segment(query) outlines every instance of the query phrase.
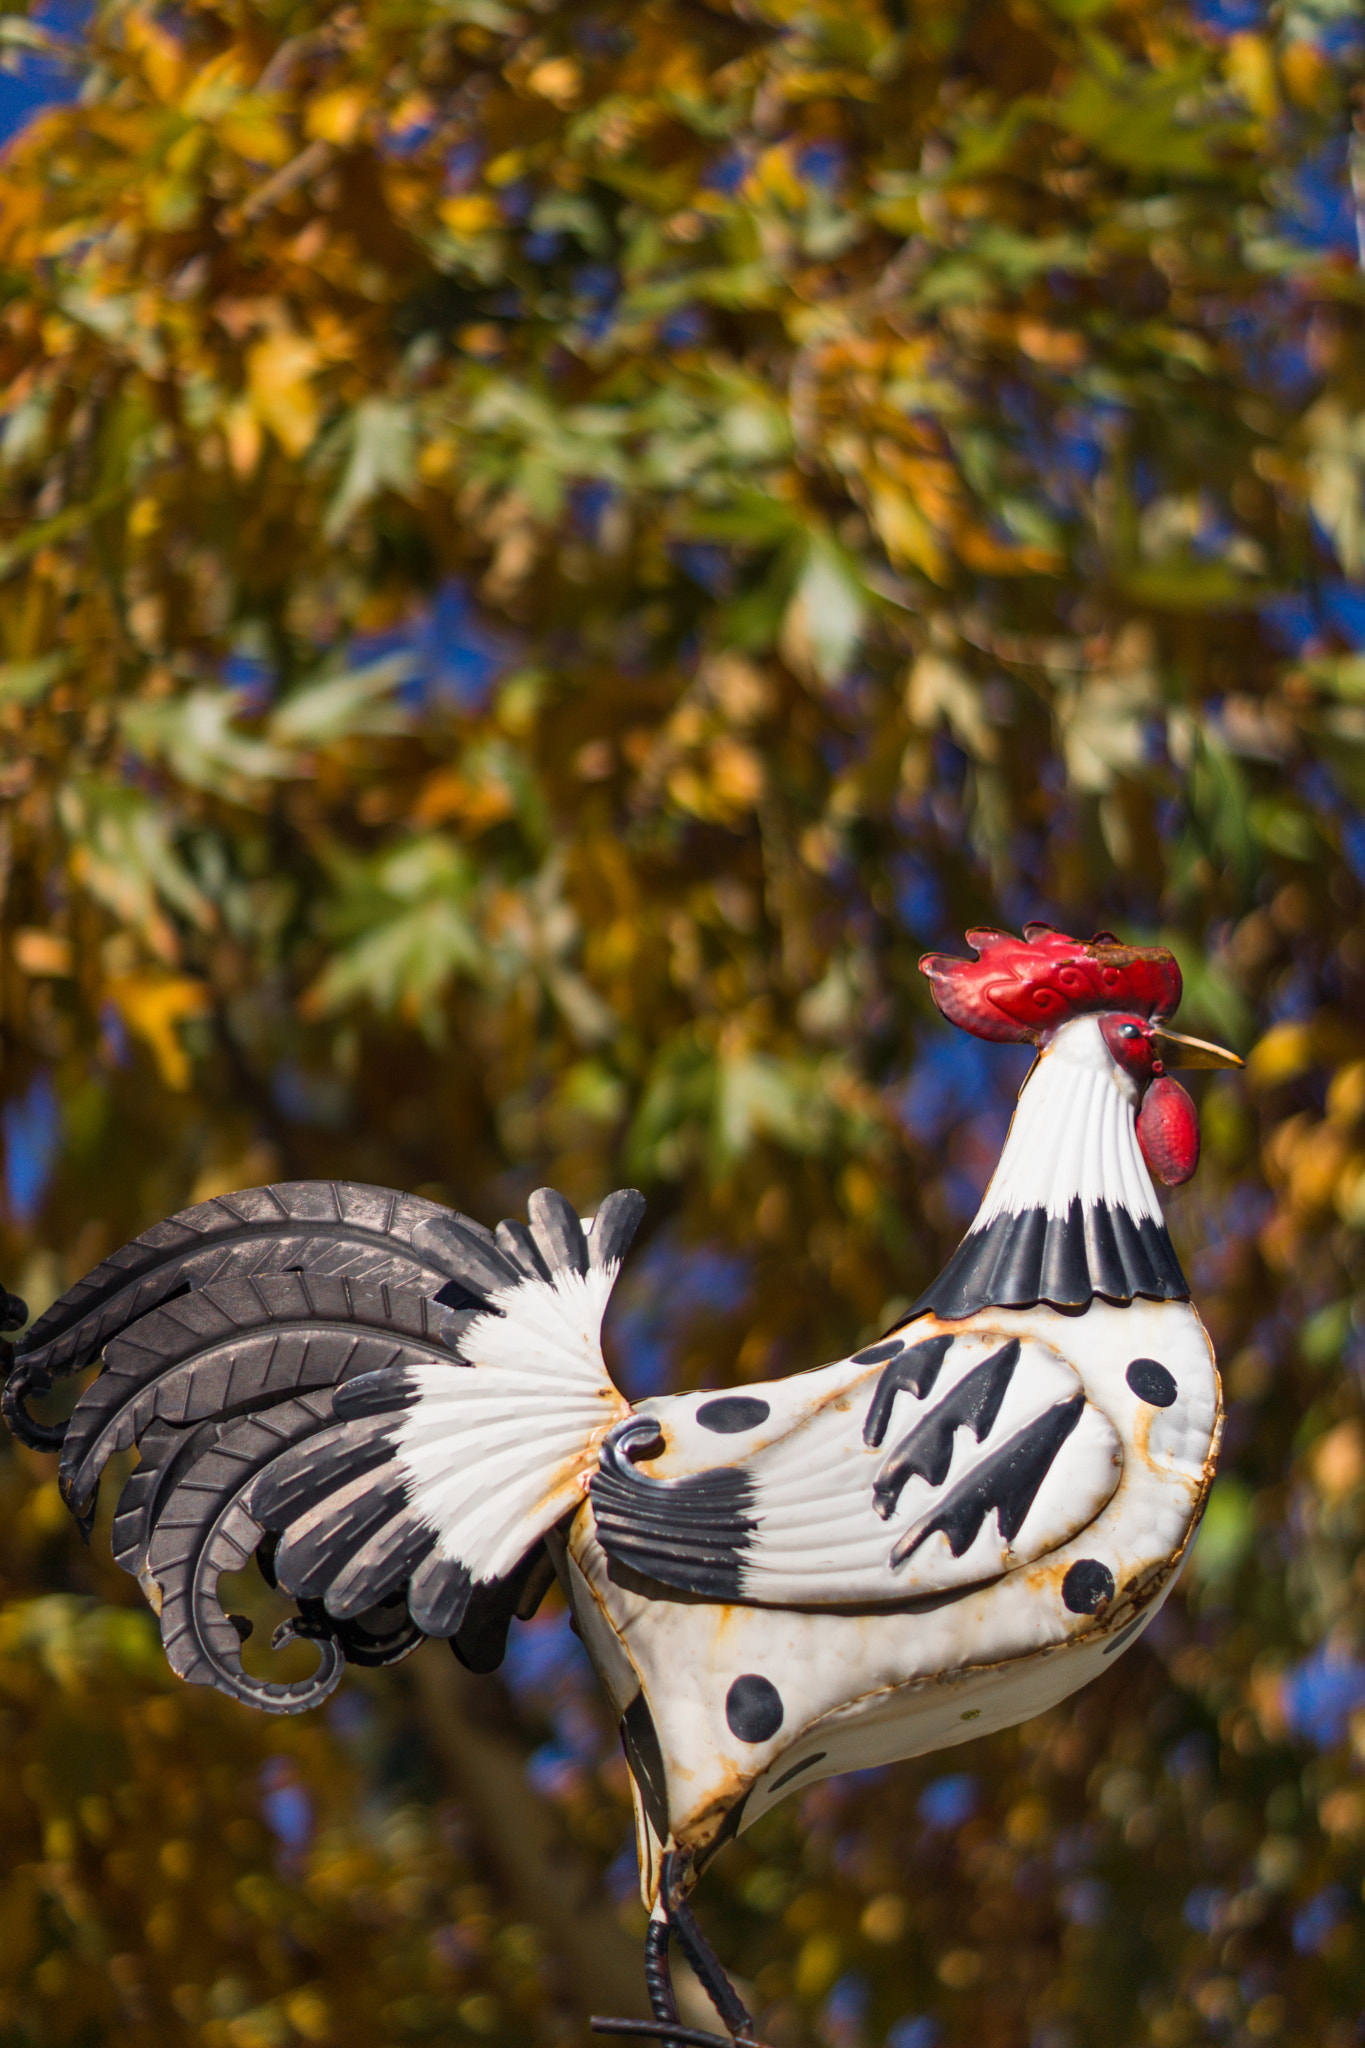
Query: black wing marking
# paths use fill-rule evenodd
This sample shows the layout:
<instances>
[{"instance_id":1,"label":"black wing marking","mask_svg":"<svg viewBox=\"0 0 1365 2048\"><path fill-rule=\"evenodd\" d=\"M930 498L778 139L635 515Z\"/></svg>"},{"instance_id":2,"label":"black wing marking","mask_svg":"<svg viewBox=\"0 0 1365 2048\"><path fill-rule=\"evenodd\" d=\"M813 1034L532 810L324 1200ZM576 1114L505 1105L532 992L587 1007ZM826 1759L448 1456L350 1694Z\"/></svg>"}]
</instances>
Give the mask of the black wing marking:
<instances>
[{"instance_id":1,"label":"black wing marking","mask_svg":"<svg viewBox=\"0 0 1365 2048\"><path fill-rule=\"evenodd\" d=\"M602 1445L598 1469L589 1488L599 1538L610 1560L655 1580L725 1602L740 1598L743 1559L755 1526L752 1485L742 1467L720 1467L668 1482L640 1472L632 1460L662 1446L657 1427L647 1416L622 1423Z\"/></svg>"},{"instance_id":2,"label":"black wing marking","mask_svg":"<svg viewBox=\"0 0 1365 2048\"><path fill-rule=\"evenodd\" d=\"M121 1563L137 1566L139 1578L159 1617L163 1645L172 1668L190 1683L206 1683L275 1711L299 1712L319 1702L340 1680L345 1652L333 1637L319 1640L319 1663L311 1681L282 1686L253 1679L240 1661L243 1631L217 1600L220 1575L245 1568L266 1536L242 1505L241 1494L256 1473L297 1436L317 1426L329 1405L325 1393L285 1403L261 1418L243 1417L230 1424L210 1423L196 1433L199 1441L172 1481L161 1490L156 1517L142 1545L123 1522ZM157 1430L152 1454L166 1450L168 1431Z\"/></svg>"},{"instance_id":3,"label":"black wing marking","mask_svg":"<svg viewBox=\"0 0 1365 2048\"><path fill-rule=\"evenodd\" d=\"M965 1475L936 1508L897 1543L892 1553L893 1566L908 1560L935 1531L946 1534L953 1557L961 1557L977 1537L988 1513L997 1509L1001 1536L1010 1543L1017 1535L1059 1451L1078 1424L1085 1406L1085 1394L1079 1393L1055 1405L1006 1442Z\"/></svg>"},{"instance_id":4,"label":"black wing marking","mask_svg":"<svg viewBox=\"0 0 1365 2048\"><path fill-rule=\"evenodd\" d=\"M499 1223L494 1234L494 1243L500 1254L527 1277L549 1279L550 1272L528 1228L517 1220L506 1220Z\"/></svg>"},{"instance_id":5,"label":"black wing marking","mask_svg":"<svg viewBox=\"0 0 1365 2048\"><path fill-rule=\"evenodd\" d=\"M855 1358L822 1373L763 1386L764 1438L746 1455L724 1465L692 1396L631 1420L609 1436L589 1489L599 1541L613 1571L623 1568L704 1599L782 1607L869 1606L940 1597L1005 1574L1047 1554L1091 1521L1114 1492L1123 1463L1119 1438L1101 1411L1088 1403L1076 1369L1043 1341L980 1330L927 1340L910 1351ZM888 1454L880 1448L897 1397L905 1395L914 1417Z\"/></svg>"},{"instance_id":6,"label":"black wing marking","mask_svg":"<svg viewBox=\"0 0 1365 2048\"><path fill-rule=\"evenodd\" d=\"M337 1182L302 1182L263 1187L215 1198L157 1224L99 1265L50 1307L15 1344L15 1359L0 1400L5 1419L19 1439L36 1448L60 1449L66 1425L45 1425L26 1412L25 1400L49 1391L56 1380L87 1367L118 1333L169 1298L238 1275L304 1270L318 1276L380 1281L436 1294L459 1306L484 1298L484 1265L477 1248L493 1240L483 1227L421 1198L365 1185ZM426 1226L444 1223L447 1233L426 1238Z\"/></svg>"},{"instance_id":7,"label":"black wing marking","mask_svg":"<svg viewBox=\"0 0 1365 2048\"><path fill-rule=\"evenodd\" d=\"M980 1444L993 1428L1020 1355L1020 1342L1013 1338L965 1375L931 1412L921 1418L888 1457L874 1483L874 1501L878 1514L889 1520L910 1477L918 1475L935 1488L943 1484L951 1464L956 1429L969 1426Z\"/></svg>"},{"instance_id":8,"label":"black wing marking","mask_svg":"<svg viewBox=\"0 0 1365 2048\"><path fill-rule=\"evenodd\" d=\"M883 1441L897 1393L909 1391L922 1400L930 1394L938 1378L945 1358L955 1340L952 1335L939 1335L902 1350L897 1342L875 1347L871 1352L855 1355L854 1364L874 1361L894 1350L898 1352L880 1375L864 1424L863 1435L866 1444L875 1448Z\"/></svg>"}]
</instances>

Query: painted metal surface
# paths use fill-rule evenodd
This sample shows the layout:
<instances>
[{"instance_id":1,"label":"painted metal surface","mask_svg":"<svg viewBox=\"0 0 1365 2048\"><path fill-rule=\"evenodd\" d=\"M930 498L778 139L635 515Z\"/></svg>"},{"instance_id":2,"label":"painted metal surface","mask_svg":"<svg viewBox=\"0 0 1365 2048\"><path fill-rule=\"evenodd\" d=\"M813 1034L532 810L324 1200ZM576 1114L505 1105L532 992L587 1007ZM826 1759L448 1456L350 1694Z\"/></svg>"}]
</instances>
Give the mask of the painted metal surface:
<instances>
[{"instance_id":1,"label":"painted metal surface","mask_svg":"<svg viewBox=\"0 0 1365 2048\"><path fill-rule=\"evenodd\" d=\"M922 1753L1025 1718L1084 1684L1133 1623L1149 1619L1173 1581L1211 1484L1222 1414L1218 1378L1206 1332L1188 1303L1095 1304L1083 1317L1065 1317L1048 1308L990 1312L966 1325L944 1325L927 1316L913 1330L991 1344L1018 1336L1024 1356L1063 1357L1123 1449L1121 1466L1107 1500L1059 1545L987 1584L850 1611L705 1602L614 1578L589 1506L575 1520L568 1548L570 1590L591 1655L608 1632L645 1694L666 1766L673 1838L704 1850L739 1799L746 1828L787 1789L839 1771ZM779 1728L763 1742L741 1740L726 1722L725 1702L735 1680L749 1674L774 1683L784 1708ZM1092 1612L1069 1607L1064 1590L1072 1567L1096 1564L1109 1573L1115 1591ZM1162 1364L1179 1391L1170 1406L1156 1407L1133 1390L1126 1372L1138 1358ZM626 1681L618 1661L610 1688L618 1699Z\"/></svg>"}]
</instances>

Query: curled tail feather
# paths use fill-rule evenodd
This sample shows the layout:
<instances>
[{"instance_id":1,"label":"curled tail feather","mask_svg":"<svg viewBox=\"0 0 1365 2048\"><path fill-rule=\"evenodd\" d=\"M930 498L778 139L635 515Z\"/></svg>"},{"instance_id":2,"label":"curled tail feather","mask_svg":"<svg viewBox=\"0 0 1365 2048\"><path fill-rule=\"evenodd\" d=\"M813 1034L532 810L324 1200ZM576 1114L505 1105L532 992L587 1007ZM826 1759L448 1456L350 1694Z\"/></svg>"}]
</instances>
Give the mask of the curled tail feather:
<instances>
[{"instance_id":1,"label":"curled tail feather","mask_svg":"<svg viewBox=\"0 0 1365 2048\"><path fill-rule=\"evenodd\" d=\"M497 1665L512 1614L532 1610L549 1577L542 1537L582 1501L602 1437L631 1410L608 1377L599 1344L602 1315L644 1202L630 1189L609 1196L587 1228L564 1197L544 1189L529 1200L529 1226L505 1222L494 1232L429 1202L345 1184L299 1184L228 1197L157 1226L59 1301L24 1339L10 1409L28 1422L21 1396L101 1356L103 1370L82 1395L63 1434L60 1484L71 1511L88 1528L102 1471L117 1450L140 1453L115 1515L114 1550L159 1613L166 1652L180 1675L275 1711L297 1712L326 1696L347 1662L394 1662L427 1635L445 1636L475 1669ZM299 1610L275 1637L315 1640L321 1659L312 1680L280 1686L248 1674L240 1657L245 1625L222 1610L217 1583L253 1558Z\"/></svg>"}]
</instances>

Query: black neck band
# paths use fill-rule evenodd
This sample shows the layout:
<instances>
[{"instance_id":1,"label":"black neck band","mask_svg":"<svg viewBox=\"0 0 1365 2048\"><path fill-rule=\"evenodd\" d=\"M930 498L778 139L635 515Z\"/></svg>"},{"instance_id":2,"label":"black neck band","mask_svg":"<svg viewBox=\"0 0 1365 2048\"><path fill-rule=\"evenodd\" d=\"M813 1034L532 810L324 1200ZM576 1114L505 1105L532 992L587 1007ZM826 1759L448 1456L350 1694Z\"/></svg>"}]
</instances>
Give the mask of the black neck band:
<instances>
[{"instance_id":1,"label":"black neck band","mask_svg":"<svg viewBox=\"0 0 1365 2048\"><path fill-rule=\"evenodd\" d=\"M1163 1222L1134 1218L1126 1208L1100 1203L1083 1204L1077 1196L1063 1216L1052 1216L1042 1206L996 1216L982 1228L970 1232L933 1284L912 1307L904 1322L930 1311L945 1320L959 1320L989 1307L1025 1307L1041 1304L1069 1310L1083 1309L1097 1296L1120 1305L1139 1297L1155 1300L1189 1300L1189 1288Z\"/></svg>"}]
</instances>

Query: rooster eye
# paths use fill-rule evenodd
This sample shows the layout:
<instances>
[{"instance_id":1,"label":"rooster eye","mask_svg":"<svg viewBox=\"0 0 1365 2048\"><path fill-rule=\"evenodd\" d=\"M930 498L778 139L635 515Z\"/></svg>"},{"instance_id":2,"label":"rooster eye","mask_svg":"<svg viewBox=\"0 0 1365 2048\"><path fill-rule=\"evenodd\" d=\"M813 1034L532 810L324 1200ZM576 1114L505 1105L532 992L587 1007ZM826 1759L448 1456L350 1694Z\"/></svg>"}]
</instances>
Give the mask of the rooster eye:
<instances>
[{"instance_id":1,"label":"rooster eye","mask_svg":"<svg viewBox=\"0 0 1365 2048\"><path fill-rule=\"evenodd\" d=\"M1119 1035L1123 1038L1130 1040L1138 1036L1137 1027L1131 1024L1124 1024L1120 1029Z\"/></svg>"}]
</instances>

